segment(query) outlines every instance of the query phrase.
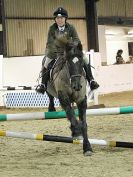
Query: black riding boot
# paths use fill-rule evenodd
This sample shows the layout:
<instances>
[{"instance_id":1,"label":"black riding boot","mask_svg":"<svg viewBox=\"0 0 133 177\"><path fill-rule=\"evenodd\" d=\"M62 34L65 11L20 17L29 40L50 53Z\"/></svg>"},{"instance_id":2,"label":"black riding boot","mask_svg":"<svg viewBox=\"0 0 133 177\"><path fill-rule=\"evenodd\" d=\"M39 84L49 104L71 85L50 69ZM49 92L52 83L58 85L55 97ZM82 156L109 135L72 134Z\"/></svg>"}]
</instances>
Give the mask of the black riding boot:
<instances>
[{"instance_id":1,"label":"black riding boot","mask_svg":"<svg viewBox=\"0 0 133 177\"><path fill-rule=\"evenodd\" d=\"M84 69L86 73L86 78L89 83L91 91L92 90L96 89L100 86L99 85L94 79L92 73L90 64L86 65L88 64L84 64Z\"/></svg>"},{"instance_id":2,"label":"black riding boot","mask_svg":"<svg viewBox=\"0 0 133 177\"><path fill-rule=\"evenodd\" d=\"M49 78L49 73L48 69L44 67L41 72L42 72L42 79L41 84L37 86L36 91L39 93L44 94L47 89L47 85Z\"/></svg>"}]
</instances>

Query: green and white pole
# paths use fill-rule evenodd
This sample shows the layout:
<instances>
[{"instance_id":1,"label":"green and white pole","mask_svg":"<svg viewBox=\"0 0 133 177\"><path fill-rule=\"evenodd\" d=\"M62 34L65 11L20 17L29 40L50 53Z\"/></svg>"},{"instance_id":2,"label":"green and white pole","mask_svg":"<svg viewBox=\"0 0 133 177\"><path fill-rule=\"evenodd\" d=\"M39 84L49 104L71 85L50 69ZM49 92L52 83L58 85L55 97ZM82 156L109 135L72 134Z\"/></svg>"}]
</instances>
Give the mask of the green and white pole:
<instances>
[{"instance_id":1,"label":"green and white pole","mask_svg":"<svg viewBox=\"0 0 133 177\"><path fill-rule=\"evenodd\" d=\"M86 114L89 115L111 115L115 114L113 115L118 114L126 114L133 113L133 106L127 106L123 107L119 107L107 108L91 109L87 109Z\"/></svg>"},{"instance_id":2,"label":"green and white pole","mask_svg":"<svg viewBox=\"0 0 133 177\"><path fill-rule=\"evenodd\" d=\"M66 118L66 114L65 111L62 111L58 112L38 112L26 113L10 114L0 114L0 121L11 121L15 120L13 121L19 120L17 121L26 120L36 120L53 119L57 119ZM133 106L128 106L126 107L107 108L91 109L87 109L86 111L86 115L89 116L96 116L105 115L109 115L126 114L133 113ZM75 115L78 116L78 112L79 111L75 110Z\"/></svg>"},{"instance_id":3,"label":"green and white pole","mask_svg":"<svg viewBox=\"0 0 133 177\"><path fill-rule=\"evenodd\" d=\"M83 142L83 140L77 140L77 139L75 140L71 137L56 136L52 135L39 134L35 134L26 132L18 132L6 131L0 130L0 136L5 137L3 136L8 137L18 138L27 139L38 140L45 141L60 142L67 143L78 144L82 144ZM115 147L132 148L133 148L133 142L124 142L114 141L110 141L94 139L89 139L90 143L90 144L97 145L106 146Z\"/></svg>"}]
</instances>

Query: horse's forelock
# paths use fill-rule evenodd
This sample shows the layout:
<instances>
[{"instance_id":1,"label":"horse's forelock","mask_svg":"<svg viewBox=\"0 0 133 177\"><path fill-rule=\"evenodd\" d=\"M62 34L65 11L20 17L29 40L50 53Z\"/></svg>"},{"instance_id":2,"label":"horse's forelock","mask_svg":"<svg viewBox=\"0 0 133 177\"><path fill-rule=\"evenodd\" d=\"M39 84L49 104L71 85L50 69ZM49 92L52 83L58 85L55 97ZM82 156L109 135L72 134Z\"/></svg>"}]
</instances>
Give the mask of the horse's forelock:
<instances>
[{"instance_id":1,"label":"horse's forelock","mask_svg":"<svg viewBox=\"0 0 133 177\"><path fill-rule=\"evenodd\" d=\"M74 50L77 51L82 51L83 47L82 49L82 45L80 41L78 44L73 42L68 42L66 45L66 51Z\"/></svg>"},{"instance_id":2,"label":"horse's forelock","mask_svg":"<svg viewBox=\"0 0 133 177\"><path fill-rule=\"evenodd\" d=\"M80 44L79 46L77 45L70 45L72 46L68 46L70 47L68 51L66 49L66 60L69 59L67 60L71 60L75 57L77 57L80 61L82 64L83 60L83 53L80 47Z\"/></svg>"}]
</instances>

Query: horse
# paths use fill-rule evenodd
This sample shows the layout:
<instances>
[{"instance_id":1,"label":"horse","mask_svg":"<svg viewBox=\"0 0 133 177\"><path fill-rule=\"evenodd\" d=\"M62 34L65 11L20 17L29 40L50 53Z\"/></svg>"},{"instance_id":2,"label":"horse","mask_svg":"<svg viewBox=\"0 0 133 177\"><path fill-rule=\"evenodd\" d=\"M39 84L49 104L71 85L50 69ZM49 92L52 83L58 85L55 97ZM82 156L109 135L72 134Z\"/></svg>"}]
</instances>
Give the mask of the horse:
<instances>
[{"instance_id":1,"label":"horse","mask_svg":"<svg viewBox=\"0 0 133 177\"><path fill-rule=\"evenodd\" d=\"M48 82L47 89L47 93L50 100L50 104L49 107L53 108L54 104L54 97L58 98L62 108L63 108L66 113L66 117L70 122L70 127L72 134L73 139L83 138L83 153L86 157L92 154L92 150L91 145L88 139L87 129L86 116L87 103L86 90L86 86L87 82L85 77L85 73L83 68L84 64L83 58L82 45L80 42L76 45L68 42L63 46L64 50L64 54L63 55L59 55L52 69L51 74L50 81ZM71 104L76 103L78 109L79 115L79 120L76 118L73 106Z\"/></svg>"}]
</instances>

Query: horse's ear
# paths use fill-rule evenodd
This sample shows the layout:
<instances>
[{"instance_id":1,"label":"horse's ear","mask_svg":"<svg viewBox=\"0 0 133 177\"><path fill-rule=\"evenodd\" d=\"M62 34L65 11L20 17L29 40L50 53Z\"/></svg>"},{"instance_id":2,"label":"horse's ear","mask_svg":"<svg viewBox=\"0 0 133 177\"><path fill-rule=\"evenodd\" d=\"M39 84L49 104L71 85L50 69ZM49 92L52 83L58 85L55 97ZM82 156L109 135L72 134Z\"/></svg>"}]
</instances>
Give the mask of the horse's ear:
<instances>
[{"instance_id":1,"label":"horse's ear","mask_svg":"<svg viewBox=\"0 0 133 177\"><path fill-rule=\"evenodd\" d=\"M80 51L84 50L83 49L81 42L79 42L77 46Z\"/></svg>"}]
</instances>

